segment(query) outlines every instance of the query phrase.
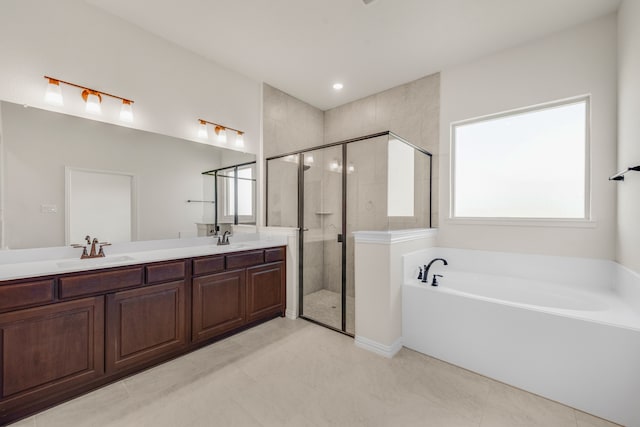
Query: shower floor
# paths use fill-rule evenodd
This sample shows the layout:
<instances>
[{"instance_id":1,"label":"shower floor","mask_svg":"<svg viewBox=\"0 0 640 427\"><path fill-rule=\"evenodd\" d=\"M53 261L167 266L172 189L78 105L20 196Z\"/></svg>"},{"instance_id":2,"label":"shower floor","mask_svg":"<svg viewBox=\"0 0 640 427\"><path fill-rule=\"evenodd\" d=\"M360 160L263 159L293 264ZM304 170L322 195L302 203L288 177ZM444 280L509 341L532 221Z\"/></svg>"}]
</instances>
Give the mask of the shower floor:
<instances>
[{"instance_id":1,"label":"shower floor","mask_svg":"<svg viewBox=\"0 0 640 427\"><path fill-rule=\"evenodd\" d=\"M337 329L342 329L341 320L341 294L323 289L304 296L303 307L304 316ZM355 334L355 301L354 297L347 296L346 303L346 333Z\"/></svg>"}]
</instances>

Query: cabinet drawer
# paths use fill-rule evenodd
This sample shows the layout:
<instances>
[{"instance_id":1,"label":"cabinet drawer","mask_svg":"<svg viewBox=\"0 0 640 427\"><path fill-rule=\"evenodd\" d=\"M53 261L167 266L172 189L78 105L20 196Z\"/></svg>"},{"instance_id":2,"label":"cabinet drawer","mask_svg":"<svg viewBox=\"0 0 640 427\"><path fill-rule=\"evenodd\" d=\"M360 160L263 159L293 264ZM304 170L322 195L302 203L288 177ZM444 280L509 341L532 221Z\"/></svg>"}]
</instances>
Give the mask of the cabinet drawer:
<instances>
[{"instance_id":1,"label":"cabinet drawer","mask_svg":"<svg viewBox=\"0 0 640 427\"><path fill-rule=\"evenodd\" d=\"M146 273L146 283L151 284L182 279L185 277L185 261L180 261L178 262L173 262L161 264L151 265L145 267Z\"/></svg>"},{"instance_id":2,"label":"cabinet drawer","mask_svg":"<svg viewBox=\"0 0 640 427\"><path fill-rule=\"evenodd\" d=\"M285 248L281 247L277 248L267 249L265 251L265 261L266 263L278 261L281 261L285 259Z\"/></svg>"},{"instance_id":3,"label":"cabinet drawer","mask_svg":"<svg viewBox=\"0 0 640 427\"><path fill-rule=\"evenodd\" d=\"M0 311L2 311L52 302L54 299L54 279L39 281L0 286Z\"/></svg>"},{"instance_id":4,"label":"cabinet drawer","mask_svg":"<svg viewBox=\"0 0 640 427\"><path fill-rule=\"evenodd\" d=\"M211 257L196 259L193 260L193 275L197 275L220 272L224 270L224 256L215 256Z\"/></svg>"},{"instance_id":5,"label":"cabinet drawer","mask_svg":"<svg viewBox=\"0 0 640 427\"><path fill-rule=\"evenodd\" d=\"M255 251L251 251L235 254L231 254L226 256L226 268L229 269L240 268L264 263L264 250L257 250Z\"/></svg>"},{"instance_id":6,"label":"cabinet drawer","mask_svg":"<svg viewBox=\"0 0 640 427\"><path fill-rule=\"evenodd\" d=\"M102 293L125 288L142 285L143 281L143 272L142 268L133 268L129 269L96 273L67 277L59 278L60 298L68 298L98 293Z\"/></svg>"}]
</instances>

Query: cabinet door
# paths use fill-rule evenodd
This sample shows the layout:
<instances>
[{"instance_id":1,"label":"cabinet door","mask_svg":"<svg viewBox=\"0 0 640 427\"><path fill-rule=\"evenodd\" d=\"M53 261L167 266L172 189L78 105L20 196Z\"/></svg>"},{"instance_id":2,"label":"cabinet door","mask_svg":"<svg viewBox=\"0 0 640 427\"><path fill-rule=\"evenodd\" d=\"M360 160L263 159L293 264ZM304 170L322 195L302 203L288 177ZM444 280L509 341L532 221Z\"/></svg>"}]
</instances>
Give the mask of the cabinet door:
<instances>
[{"instance_id":1,"label":"cabinet door","mask_svg":"<svg viewBox=\"0 0 640 427\"><path fill-rule=\"evenodd\" d=\"M252 267L247 269L247 322L249 322L271 316L275 314L284 314L285 280L284 265L281 261L260 266Z\"/></svg>"},{"instance_id":2,"label":"cabinet door","mask_svg":"<svg viewBox=\"0 0 640 427\"><path fill-rule=\"evenodd\" d=\"M243 325L245 321L245 269L204 276L193 279L193 310L192 341L198 341L206 340Z\"/></svg>"},{"instance_id":3,"label":"cabinet door","mask_svg":"<svg viewBox=\"0 0 640 427\"><path fill-rule=\"evenodd\" d=\"M176 352L186 345L185 330L185 282L181 281L115 293L107 296L107 314L106 365L108 373L125 369L161 359Z\"/></svg>"},{"instance_id":4,"label":"cabinet door","mask_svg":"<svg viewBox=\"0 0 640 427\"><path fill-rule=\"evenodd\" d=\"M0 412L7 410L13 405L22 402L31 402L89 382L104 373L104 297L94 297L84 299L6 313L0 315L1 346L0 350L2 399Z\"/></svg>"}]
</instances>

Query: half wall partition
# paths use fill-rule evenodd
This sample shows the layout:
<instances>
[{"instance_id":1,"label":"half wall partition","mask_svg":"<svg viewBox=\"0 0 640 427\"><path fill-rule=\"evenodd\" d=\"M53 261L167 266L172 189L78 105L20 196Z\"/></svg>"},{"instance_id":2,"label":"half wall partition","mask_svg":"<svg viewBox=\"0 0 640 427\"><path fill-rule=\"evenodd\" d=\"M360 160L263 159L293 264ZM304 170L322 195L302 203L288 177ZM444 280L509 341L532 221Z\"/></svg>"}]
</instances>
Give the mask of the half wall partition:
<instances>
[{"instance_id":1,"label":"half wall partition","mask_svg":"<svg viewBox=\"0 0 640 427\"><path fill-rule=\"evenodd\" d=\"M353 231L379 231L431 227L432 154L389 132L382 132L301 151L268 158L266 164L267 187L266 192L266 225L271 226L299 227L300 231L299 253L299 316L350 335L355 335L355 313L354 246Z\"/></svg>"}]
</instances>

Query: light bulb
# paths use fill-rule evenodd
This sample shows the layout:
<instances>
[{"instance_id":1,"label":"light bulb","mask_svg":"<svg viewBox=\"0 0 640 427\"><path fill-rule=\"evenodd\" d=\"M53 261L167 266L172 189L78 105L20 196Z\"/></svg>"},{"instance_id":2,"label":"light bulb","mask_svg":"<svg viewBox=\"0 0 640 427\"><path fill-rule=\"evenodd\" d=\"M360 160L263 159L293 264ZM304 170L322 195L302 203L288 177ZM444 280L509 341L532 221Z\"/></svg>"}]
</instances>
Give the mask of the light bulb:
<instances>
[{"instance_id":1,"label":"light bulb","mask_svg":"<svg viewBox=\"0 0 640 427\"><path fill-rule=\"evenodd\" d=\"M226 129L220 126L216 126L215 131L217 135L217 141L222 144L225 144L227 141Z\"/></svg>"},{"instance_id":2,"label":"light bulb","mask_svg":"<svg viewBox=\"0 0 640 427\"><path fill-rule=\"evenodd\" d=\"M59 85L59 81L53 79L49 79L49 83L48 83L45 95L45 102L53 106L63 106L63 99L60 86Z\"/></svg>"},{"instance_id":3,"label":"light bulb","mask_svg":"<svg viewBox=\"0 0 640 427\"><path fill-rule=\"evenodd\" d=\"M236 142L235 140L236 147L243 148L244 146L244 139L243 132L239 131L237 131Z\"/></svg>"},{"instance_id":4,"label":"light bulb","mask_svg":"<svg viewBox=\"0 0 640 427\"><path fill-rule=\"evenodd\" d=\"M94 114L101 114L101 97L99 93L91 91L83 90L82 96L86 103L85 109L87 113Z\"/></svg>"},{"instance_id":5,"label":"light bulb","mask_svg":"<svg viewBox=\"0 0 640 427\"><path fill-rule=\"evenodd\" d=\"M353 173L355 171L355 167L353 163L349 163L347 169L347 173Z\"/></svg>"},{"instance_id":6,"label":"light bulb","mask_svg":"<svg viewBox=\"0 0 640 427\"><path fill-rule=\"evenodd\" d=\"M330 170L334 171L338 169L339 165L337 160L332 160L329 165Z\"/></svg>"},{"instance_id":7,"label":"light bulb","mask_svg":"<svg viewBox=\"0 0 640 427\"><path fill-rule=\"evenodd\" d=\"M310 165L312 165L314 163L314 159L313 155L306 155L305 158L305 164Z\"/></svg>"},{"instance_id":8,"label":"light bulb","mask_svg":"<svg viewBox=\"0 0 640 427\"><path fill-rule=\"evenodd\" d=\"M120 113L120 120L124 122L129 122L129 123L133 122L133 117L132 106L131 101L125 100L123 100Z\"/></svg>"},{"instance_id":9,"label":"light bulb","mask_svg":"<svg viewBox=\"0 0 640 427\"><path fill-rule=\"evenodd\" d=\"M206 122L205 122L201 120L198 132L198 137L204 139L208 139L208 134Z\"/></svg>"},{"instance_id":10,"label":"light bulb","mask_svg":"<svg viewBox=\"0 0 640 427\"><path fill-rule=\"evenodd\" d=\"M334 84L333 85L333 89L337 91L338 91L342 90L344 86L343 85L343 84L338 82Z\"/></svg>"}]
</instances>

